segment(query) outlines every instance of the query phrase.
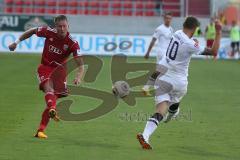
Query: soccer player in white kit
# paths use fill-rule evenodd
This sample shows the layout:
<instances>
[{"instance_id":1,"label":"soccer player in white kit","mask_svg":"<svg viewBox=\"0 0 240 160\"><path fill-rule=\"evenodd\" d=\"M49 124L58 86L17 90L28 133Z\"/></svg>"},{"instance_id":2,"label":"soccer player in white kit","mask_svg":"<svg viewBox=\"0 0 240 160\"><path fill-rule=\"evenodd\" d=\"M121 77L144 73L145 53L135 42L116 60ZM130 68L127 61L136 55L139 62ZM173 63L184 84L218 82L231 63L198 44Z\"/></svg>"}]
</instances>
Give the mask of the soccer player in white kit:
<instances>
[{"instance_id":1,"label":"soccer player in white kit","mask_svg":"<svg viewBox=\"0 0 240 160\"><path fill-rule=\"evenodd\" d=\"M166 52L166 56L158 63L164 71L164 74L157 77L155 84L156 88L157 87L155 95L156 108L156 112L149 119L146 124L145 128L142 134L141 133L136 136L141 145L143 149L153 149L149 143L149 139L152 134L156 129L158 125L161 121L169 121L179 110L179 104L181 100L187 91L188 79L187 81L188 73L188 68L192 54L205 55L217 55L220 43L221 35L221 26L219 21L215 21L216 34L214 42L212 48L205 48L200 46L197 41L192 39L195 30L199 25L199 21L194 17L187 17L183 25L183 29L175 32L172 37Z\"/></svg>"},{"instance_id":2,"label":"soccer player in white kit","mask_svg":"<svg viewBox=\"0 0 240 160\"><path fill-rule=\"evenodd\" d=\"M167 12L163 14L164 23L158 26L155 31L152 37L152 39L148 48L147 52L144 57L147 59L148 59L151 51L157 40L157 64L159 63L162 58L165 54L171 38L173 34L173 29L171 26L172 17L172 13L171 12ZM148 79L147 83L146 83L142 89L144 94L144 95L148 96L150 95L149 90L150 86L153 86L157 77L159 74L158 70L157 72L156 70Z\"/></svg>"}]
</instances>

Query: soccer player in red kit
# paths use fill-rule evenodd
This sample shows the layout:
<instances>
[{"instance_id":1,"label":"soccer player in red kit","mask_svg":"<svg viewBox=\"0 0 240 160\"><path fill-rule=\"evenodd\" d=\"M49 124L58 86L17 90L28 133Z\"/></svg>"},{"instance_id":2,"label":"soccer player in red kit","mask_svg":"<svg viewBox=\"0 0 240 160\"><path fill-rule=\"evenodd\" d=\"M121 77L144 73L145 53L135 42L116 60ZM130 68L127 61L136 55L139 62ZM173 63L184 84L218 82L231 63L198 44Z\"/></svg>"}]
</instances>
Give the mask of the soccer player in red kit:
<instances>
[{"instance_id":1,"label":"soccer player in red kit","mask_svg":"<svg viewBox=\"0 0 240 160\"><path fill-rule=\"evenodd\" d=\"M54 18L55 28L45 27L41 27L30 29L25 32L13 43L9 45L10 51L14 51L19 43L35 34L39 37L46 37L42 56L41 63L38 68L39 88L41 90L45 93L45 101L47 106L42 114L42 118L38 129L35 137L42 138L47 138L47 136L44 132L45 129L51 117L53 119L56 121L60 121L56 111L56 104L57 98L67 96L66 77L66 71L64 63L65 63L72 52L75 60L78 65L78 70L75 78L73 83L77 85L80 83L84 72L83 61L82 55L80 53L80 48L77 42L72 39L68 31L69 27L67 17L63 15L60 15Z\"/></svg>"}]
</instances>

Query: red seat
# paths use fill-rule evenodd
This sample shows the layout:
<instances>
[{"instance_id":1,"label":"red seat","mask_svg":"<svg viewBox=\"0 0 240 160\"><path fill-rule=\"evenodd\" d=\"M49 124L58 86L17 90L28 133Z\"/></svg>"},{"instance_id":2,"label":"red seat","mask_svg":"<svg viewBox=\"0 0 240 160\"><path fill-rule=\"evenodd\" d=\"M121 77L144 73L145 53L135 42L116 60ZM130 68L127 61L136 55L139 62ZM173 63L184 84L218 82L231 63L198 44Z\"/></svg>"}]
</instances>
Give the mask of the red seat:
<instances>
[{"instance_id":1,"label":"red seat","mask_svg":"<svg viewBox=\"0 0 240 160\"><path fill-rule=\"evenodd\" d=\"M11 7L6 7L5 9L5 13L12 13L13 11Z\"/></svg>"},{"instance_id":2,"label":"red seat","mask_svg":"<svg viewBox=\"0 0 240 160\"><path fill-rule=\"evenodd\" d=\"M16 7L15 10L16 13L23 13L23 9L20 5L19 7Z\"/></svg>"},{"instance_id":3,"label":"red seat","mask_svg":"<svg viewBox=\"0 0 240 160\"><path fill-rule=\"evenodd\" d=\"M107 9L105 9L100 12L101 15L106 15L104 16L109 15L109 10Z\"/></svg>"},{"instance_id":4,"label":"red seat","mask_svg":"<svg viewBox=\"0 0 240 160\"><path fill-rule=\"evenodd\" d=\"M15 5L19 5L19 6L23 5L23 1L21 0L15 0L14 3Z\"/></svg>"},{"instance_id":5,"label":"red seat","mask_svg":"<svg viewBox=\"0 0 240 160\"><path fill-rule=\"evenodd\" d=\"M86 9L82 9L78 11L79 14L86 15L88 14L88 10Z\"/></svg>"},{"instance_id":6,"label":"red seat","mask_svg":"<svg viewBox=\"0 0 240 160\"><path fill-rule=\"evenodd\" d=\"M162 2L169 3L180 3L180 0L162 0Z\"/></svg>"},{"instance_id":7,"label":"red seat","mask_svg":"<svg viewBox=\"0 0 240 160\"><path fill-rule=\"evenodd\" d=\"M143 8L143 4L141 3L136 3L136 8L138 9L142 9Z\"/></svg>"},{"instance_id":8,"label":"red seat","mask_svg":"<svg viewBox=\"0 0 240 160\"><path fill-rule=\"evenodd\" d=\"M154 11L146 11L145 14L145 16L154 16Z\"/></svg>"},{"instance_id":9,"label":"red seat","mask_svg":"<svg viewBox=\"0 0 240 160\"><path fill-rule=\"evenodd\" d=\"M5 2L4 0L5 4L9 5L13 4L13 0L5 0Z\"/></svg>"},{"instance_id":10,"label":"red seat","mask_svg":"<svg viewBox=\"0 0 240 160\"><path fill-rule=\"evenodd\" d=\"M54 0L49 0L48 2L47 0L47 5L50 6L56 6L56 1Z\"/></svg>"},{"instance_id":11,"label":"red seat","mask_svg":"<svg viewBox=\"0 0 240 160\"><path fill-rule=\"evenodd\" d=\"M38 1L34 1L35 6L44 6L45 5L45 1L43 0L36 0Z\"/></svg>"},{"instance_id":12,"label":"red seat","mask_svg":"<svg viewBox=\"0 0 240 160\"><path fill-rule=\"evenodd\" d=\"M109 6L109 2L105 0L100 2L100 7L103 8L108 8Z\"/></svg>"},{"instance_id":13,"label":"red seat","mask_svg":"<svg viewBox=\"0 0 240 160\"><path fill-rule=\"evenodd\" d=\"M132 4L129 0L129 2L124 2L123 7L124 8L132 8Z\"/></svg>"},{"instance_id":14,"label":"red seat","mask_svg":"<svg viewBox=\"0 0 240 160\"><path fill-rule=\"evenodd\" d=\"M112 8L121 8L121 3L119 2L113 2L111 5Z\"/></svg>"},{"instance_id":15,"label":"red seat","mask_svg":"<svg viewBox=\"0 0 240 160\"><path fill-rule=\"evenodd\" d=\"M180 6L178 5L163 5L162 8L164 10L180 10Z\"/></svg>"},{"instance_id":16,"label":"red seat","mask_svg":"<svg viewBox=\"0 0 240 160\"><path fill-rule=\"evenodd\" d=\"M112 11L112 15L117 16L121 16L121 10L117 9L113 10Z\"/></svg>"},{"instance_id":17,"label":"red seat","mask_svg":"<svg viewBox=\"0 0 240 160\"><path fill-rule=\"evenodd\" d=\"M50 8L46 10L46 13L51 14L56 14L56 9L52 8Z\"/></svg>"},{"instance_id":18,"label":"red seat","mask_svg":"<svg viewBox=\"0 0 240 160\"><path fill-rule=\"evenodd\" d=\"M38 13L42 14L45 13L45 8L41 7L37 8L35 8L34 11L34 13Z\"/></svg>"},{"instance_id":19,"label":"red seat","mask_svg":"<svg viewBox=\"0 0 240 160\"><path fill-rule=\"evenodd\" d=\"M132 10L124 10L123 13L124 16L132 16Z\"/></svg>"},{"instance_id":20,"label":"red seat","mask_svg":"<svg viewBox=\"0 0 240 160\"><path fill-rule=\"evenodd\" d=\"M24 13L30 14L31 12L32 14L32 7L27 7L25 8L24 9Z\"/></svg>"},{"instance_id":21,"label":"red seat","mask_svg":"<svg viewBox=\"0 0 240 160\"><path fill-rule=\"evenodd\" d=\"M70 1L68 2L68 6L73 7L77 7L78 6L78 2L75 0Z\"/></svg>"},{"instance_id":22,"label":"red seat","mask_svg":"<svg viewBox=\"0 0 240 160\"><path fill-rule=\"evenodd\" d=\"M176 17L180 17L181 15L182 14L178 11L174 12L172 12L173 16Z\"/></svg>"},{"instance_id":23,"label":"red seat","mask_svg":"<svg viewBox=\"0 0 240 160\"><path fill-rule=\"evenodd\" d=\"M97 9L91 9L89 12L90 15L99 15L99 10Z\"/></svg>"},{"instance_id":24,"label":"red seat","mask_svg":"<svg viewBox=\"0 0 240 160\"><path fill-rule=\"evenodd\" d=\"M84 7L88 7L88 1L80 1L79 4L79 6Z\"/></svg>"},{"instance_id":25,"label":"red seat","mask_svg":"<svg viewBox=\"0 0 240 160\"><path fill-rule=\"evenodd\" d=\"M31 0L26 0L22 2L25 3L23 4L29 6L33 3L32 2Z\"/></svg>"},{"instance_id":26,"label":"red seat","mask_svg":"<svg viewBox=\"0 0 240 160\"><path fill-rule=\"evenodd\" d=\"M67 1L63 0L62 0L60 1L59 2L59 6L63 7L67 7L68 3L67 5Z\"/></svg>"},{"instance_id":27,"label":"red seat","mask_svg":"<svg viewBox=\"0 0 240 160\"><path fill-rule=\"evenodd\" d=\"M155 3L149 2L145 4L145 8L148 9L154 9L156 5Z\"/></svg>"},{"instance_id":28,"label":"red seat","mask_svg":"<svg viewBox=\"0 0 240 160\"><path fill-rule=\"evenodd\" d=\"M136 16L143 16L143 11L141 10L137 10L135 13Z\"/></svg>"},{"instance_id":29,"label":"red seat","mask_svg":"<svg viewBox=\"0 0 240 160\"><path fill-rule=\"evenodd\" d=\"M65 8L62 8L58 10L58 14L66 14L67 12Z\"/></svg>"},{"instance_id":30,"label":"red seat","mask_svg":"<svg viewBox=\"0 0 240 160\"><path fill-rule=\"evenodd\" d=\"M70 9L66 11L68 12L66 13L76 15L78 13L77 9Z\"/></svg>"},{"instance_id":31,"label":"red seat","mask_svg":"<svg viewBox=\"0 0 240 160\"><path fill-rule=\"evenodd\" d=\"M99 7L99 2L97 1L90 1L89 3L89 7L97 7L95 8Z\"/></svg>"}]
</instances>

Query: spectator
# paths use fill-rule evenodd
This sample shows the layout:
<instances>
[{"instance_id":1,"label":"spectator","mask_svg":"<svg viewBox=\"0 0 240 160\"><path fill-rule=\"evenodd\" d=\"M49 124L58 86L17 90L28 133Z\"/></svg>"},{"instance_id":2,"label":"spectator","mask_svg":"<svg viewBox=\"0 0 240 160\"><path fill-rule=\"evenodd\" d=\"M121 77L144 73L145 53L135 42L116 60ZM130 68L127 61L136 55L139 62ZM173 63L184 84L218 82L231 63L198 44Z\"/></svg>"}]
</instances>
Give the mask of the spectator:
<instances>
[{"instance_id":1,"label":"spectator","mask_svg":"<svg viewBox=\"0 0 240 160\"><path fill-rule=\"evenodd\" d=\"M219 15L219 19L223 26L224 24L224 26L227 25L227 21L225 16L224 13L220 13Z\"/></svg>"},{"instance_id":2,"label":"spectator","mask_svg":"<svg viewBox=\"0 0 240 160\"><path fill-rule=\"evenodd\" d=\"M200 37L202 35L202 31L201 31L200 27L197 27L194 33L194 37Z\"/></svg>"},{"instance_id":3,"label":"spectator","mask_svg":"<svg viewBox=\"0 0 240 160\"><path fill-rule=\"evenodd\" d=\"M232 51L231 54L232 52L231 56L235 57L234 56L237 51L238 53L240 52L239 48L240 34L240 30L239 26L238 26L236 21L234 21L236 20L232 21L232 26L230 30L230 34L231 44Z\"/></svg>"},{"instance_id":4,"label":"spectator","mask_svg":"<svg viewBox=\"0 0 240 160\"><path fill-rule=\"evenodd\" d=\"M206 27L205 31L206 45L208 48L211 48L213 44L216 32L215 29L214 18L211 18L210 20L210 24Z\"/></svg>"}]
</instances>

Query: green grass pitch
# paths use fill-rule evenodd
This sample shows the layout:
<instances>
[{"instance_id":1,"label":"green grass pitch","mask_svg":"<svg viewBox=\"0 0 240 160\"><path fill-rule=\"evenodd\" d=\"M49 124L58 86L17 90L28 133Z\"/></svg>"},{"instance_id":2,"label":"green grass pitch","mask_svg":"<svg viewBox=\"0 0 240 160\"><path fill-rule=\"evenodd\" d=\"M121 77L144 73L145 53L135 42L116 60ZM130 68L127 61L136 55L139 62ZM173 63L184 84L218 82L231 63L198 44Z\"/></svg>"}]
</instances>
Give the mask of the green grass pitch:
<instances>
[{"instance_id":1,"label":"green grass pitch","mask_svg":"<svg viewBox=\"0 0 240 160\"><path fill-rule=\"evenodd\" d=\"M23 160L27 159L42 160L63 160L67 159L75 160L79 159L88 160L120 160L124 159L129 160L142 160L159 159L170 160L172 159L183 160L189 159L194 160L240 160L240 126L239 122L240 106L239 100L240 90L240 78L239 61L192 60L190 68L188 92L181 104L181 114L179 119L166 124L161 124L152 137L151 142L154 148L152 151L145 151L141 149L136 139L136 134L142 131L145 125L145 118L154 111L154 103L153 98L138 98L136 107L130 107L121 100L115 110L99 118L84 122L72 122L62 121L58 123L51 121L46 132L49 138L45 140L33 138L33 136L39 123L41 114L45 106L43 99L43 94L38 89L38 82L36 76L36 70L40 60L40 55L18 54L0 54L0 72L1 76L0 91L0 160ZM107 91L111 88L110 73L110 57L103 57L104 62L104 66L96 82L89 84L82 84ZM99 101L79 96L68 97L76 102L71 109L72 112L83 112L88 110L99 104ZM141 61L145 61L141 58L130 58L133 62Z\"/></svg>"}]
</instances>

